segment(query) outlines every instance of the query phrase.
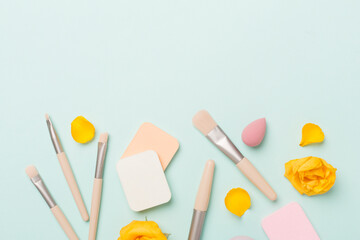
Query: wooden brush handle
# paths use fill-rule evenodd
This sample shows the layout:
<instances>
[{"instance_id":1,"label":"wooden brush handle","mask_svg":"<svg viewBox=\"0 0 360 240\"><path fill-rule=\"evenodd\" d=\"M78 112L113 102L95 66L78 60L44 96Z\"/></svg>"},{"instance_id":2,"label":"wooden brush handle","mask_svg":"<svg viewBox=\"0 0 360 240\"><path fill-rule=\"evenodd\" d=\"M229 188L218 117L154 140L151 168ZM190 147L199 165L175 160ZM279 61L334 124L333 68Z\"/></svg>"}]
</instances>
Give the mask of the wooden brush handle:
<instances>
[{"instance_id":1,"label":"wooden brush handle","mask_svg":"<svg viewBox=\"0 0 360 240\"><path fill-rule=\"evenodd\" d=\"M236 165L245 176L268 198L273 201L276 200L277 196L275 192L267 182L247 158L244 158Z\"/></svg>"},{"instance_id":2,"label":"wooden brush handle","mask_svg":"<svg viewBox=\"0 0 360 240\"><path fill-rule=\"evenodd\" d=\"M96 238L97 229L99 213L100 204L101 200L102 184L103 179L99 179L95 178L94 180L92 198L91 208L90 217L89 236L88 239L91 240L95 240Z\"/></svg>"},{"instance_id":3,"label":"wooden brush handle","mask_svg":"<svg viewBox=\"0 0 360 240\"><path fill-rule=\"evenodd\" d=\"M210 198L212 186L215 163L213 160L208 160L206 163L201 180L196 199L194 209L201 211L207 211L208 206Z\"/></svg>"},{"instance_id":4,"label":"wooden brush handle","mask_svg":"<svg viewBox=\"0 0 360 240\"><path fill-rule=\"evenodd\" d=\"M62 170L67 182L72 194L77 206L82 218L85 222L89 220L88 212L87 211L77 184L71 168L66 156L64 152L62 152L56 155L60 163Z\"/></svg>"},{"instance_id":5,"label":"wooden brush handle","mask_svg":"<svg viewBox=\"0 0 360 240\"><path fill-rule=\"evenodd\" d=\"M56 206L52 208L51 209L51 210L53 214L64 231L67 236L70 240L78 240L78 238L76 234L68 221L63 213L59 207L60 206Z\"/></svg>"}]
</instances>

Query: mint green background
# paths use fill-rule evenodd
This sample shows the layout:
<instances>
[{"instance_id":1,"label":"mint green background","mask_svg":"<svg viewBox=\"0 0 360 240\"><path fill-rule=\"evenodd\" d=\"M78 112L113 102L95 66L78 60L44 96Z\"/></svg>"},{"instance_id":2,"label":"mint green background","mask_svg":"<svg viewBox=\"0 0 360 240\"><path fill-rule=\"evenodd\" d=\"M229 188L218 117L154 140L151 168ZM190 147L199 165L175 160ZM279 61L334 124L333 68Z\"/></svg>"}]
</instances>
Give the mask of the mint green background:
<instances>
[{"instance_id":1,"label":"mint green background","mask_svg":"<svg viewBox=\"0 0 360 240\"><path fill-rule=\"evenodd\" d=\"M117 239L119 230L134 219L143 220L146 216L160 225L164 232L172 233L170 240L183 240L187 238L195 196L205 161L210 158L217 162L211 201L202 240L227 240L236 235L247 235L256 239L267 239L260 225L261 219L293 200L300 203L322 239L357 239L360 232L357 224L359 213L359 129L360 27L360 1L235 1L197 0L173 1L114 1L1 0L0 5L0 73L1 145L0 217L1 239L66 239L45 203L24 172L26 165L35 164L57 202L63 210L81 239L87 239L88 224L82 221L60 169L48 133L44 117L46 111L51 115L80 187L86 206L90 209L92 186L99 133L107 130L110 134L98 236L100 240ZM139 126L146 121L152 122L177 138L181 147L165 173L173 194L171 203L140 213L134 213L128 207L115 170L115 165ZM192 126L191 120L196 111L207 108L235 143L269 181L278 194L278 201L271 202L255 189L227 158L215 148ZM285 161L311 155L322 157L338 169L336 184L327 194L313 197L301 196L283 176ZM245 188L252 197L252 207L241 219L229 213L223 203L226 192L235 187ZM241 132L248 123L260 117L266 117L268 126L264 142L257 148L246 147L241 140ZM70 123L77 115L83 115L93 123L97 130L95 140L83 146L73 141L70 132ZM301 127L308 122L318 123L323 129L327 138L324 143L303 148L298 146L301 136Z\"/></svg>"}]
</instances>

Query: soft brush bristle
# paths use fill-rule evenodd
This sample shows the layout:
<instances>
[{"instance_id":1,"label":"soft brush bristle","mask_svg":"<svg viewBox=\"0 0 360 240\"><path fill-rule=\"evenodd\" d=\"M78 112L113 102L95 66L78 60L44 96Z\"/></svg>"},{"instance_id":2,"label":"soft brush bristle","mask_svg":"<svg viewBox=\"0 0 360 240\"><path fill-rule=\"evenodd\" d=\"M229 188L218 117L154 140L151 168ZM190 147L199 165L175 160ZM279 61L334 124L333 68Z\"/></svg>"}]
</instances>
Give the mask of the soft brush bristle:
<instances>
[{"instance_id":1,"label":"soft brush bristle","mask_svg":"<svg viewBox=\"0 0 360 240\"><path fill-rule=\"evenodd\" d=\"M195 114L195 115L192 120L194 126L201 132L206 136L207 134L217 126L216 122L214 120L206 110L202 110Z\"/></svg>"},{"instance_id":2,"label":"soft brush bristle","mask_svg":"<svg viewBox=\"0 0 360 240\"><path fill-rule=\"evenodd\" d=\"M28 166L25 171L27 175L31 178L32 178L38 175L39 174L35 166L31 165L32 166Z\"/></svg>"},{"instance_id":3,"label":"soft brush bristle","mask_svg":"<svg viewBox=\"0 0 360 240\"><path fill-rule=\"evenodd\" d=\"M108 133L102 133L99 138L99 142L107 143L108 137Z\"/></svg>"},{"instance_id":4,"label":"soft brush bristle","mask_svg":"<svg viewBox=\"0 0 360 240\"><path fill-rule=\"evenodd\" d=\"M46 113L45 116L46 120L49 120L49 114Z\"/></svg>"}]
</instances>

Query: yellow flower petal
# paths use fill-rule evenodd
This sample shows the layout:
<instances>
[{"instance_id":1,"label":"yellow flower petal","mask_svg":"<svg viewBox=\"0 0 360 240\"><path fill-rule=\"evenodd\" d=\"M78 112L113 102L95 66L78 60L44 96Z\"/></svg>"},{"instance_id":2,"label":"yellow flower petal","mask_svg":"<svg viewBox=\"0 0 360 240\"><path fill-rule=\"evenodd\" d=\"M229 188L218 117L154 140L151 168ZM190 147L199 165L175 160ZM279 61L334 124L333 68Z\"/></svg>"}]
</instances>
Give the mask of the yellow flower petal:
<instances>
[{"instance_id":1,"label":"yellow flower petal","mask_svg":"<svg viewBox=\"0 0 360 240\"><path fill-rule=\"evenodd\" d=\"M249 195L247 191L241 188L234 188L228 192L225 198L225 204L227 209L232 213L240 217L250 208L251 204L251 200Z\"/></svg>"},{"instance_id":2,"label":"yellow flower petal","mask_svg":"<svg viewBox=\"0 0 360 240\"><path fill-rule=\"evenodd\" d=\"M318 125L312 123L308 123L304 125L302 129L302 139L300 143L300 146L304 147L305 146L314 143L318 143L323 141L325 136L322 130Z\"/></svg>"},{"instance_id":3,"label":"yellow flower petal","mask_svg":"<svg viewBox=\"0 0 360 240\"><path fill-rule=\"evenodd\" d=\"M322 163L323 164L320 158L307 157L305 162L302 162L302 164L299 168L298 171L301 172L310 171L308 170L316 169L322 167Z\"/></svg>"},{"instance_id":4,"label":"yellow flower petal","mask_svg":"<svg viewBox=\"0 0 360 240\"><path fill-rule=\"evenodd\" d=\"M75 118L71 124L71 133L74 140L79 143L86 143L90 141L94 138L95 133L95 129L92 123L91 123L86 119L82 116L77 116L79 117Z\"/></svg>"},{"instance_id":5,"label":"yellow flower petal","mask_svg":"<svg viewBox=\"0 0 360 240\"><path fill-rule=\"evenodd\" d=\"M117 240L167 240L166 236L162 233L160 228L159 227L155 222L151 221L132 221L131 223L124 227L120 230L120 236Z\"/></svg>"},{"instance_id":6,"label":"yellow flower petal","mask_svg":"<svg viewBox=\"0 0 360 240\"><path fill-rule=\"evenodd\" d=\"M315 157L308 157L304 158L291 160L285 164L285 176L291 183L296 190L301 194L305 194L309 196L326 193L328 191L329 191L334 184L336 179L336 169L329 164L323 159Z\"/></svg>"}]
</instances>

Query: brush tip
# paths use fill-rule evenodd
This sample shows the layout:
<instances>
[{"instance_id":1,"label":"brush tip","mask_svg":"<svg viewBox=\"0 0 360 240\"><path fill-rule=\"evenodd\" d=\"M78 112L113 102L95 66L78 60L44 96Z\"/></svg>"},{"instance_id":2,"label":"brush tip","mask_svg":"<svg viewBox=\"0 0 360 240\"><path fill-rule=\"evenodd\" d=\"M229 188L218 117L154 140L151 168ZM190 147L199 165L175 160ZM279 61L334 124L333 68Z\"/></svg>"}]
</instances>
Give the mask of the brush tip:
<instances>
[{"instance_id":1,"label":"brush tip","mask_svg":"<svg viewBox=\"0 0 360 240\"><path fill-rule=\"evenodd\" d=\"M108 133L107 132L105 133L100 134L99 141L100 142L107 143L108 137Z\"/></svg>"},{"instance_id":2,"label":"brush tip","mask_svg":"<svg viewBox=\"0 0 360 240\"><path fill-rule=\"evenodd\" d=\"M215 165L215 161L210 159L210 161L209 159L206 163L207 166L214 167Z\"/></svg>"},{"instance_id":3,"label":"brush tip","mask_svg":"<svg viewBox=\"0 0 360 240\"><path fill-rule=\"evenodd\" d=\"M46 120L49 120L50 118L48 113L46 113L45 116Z\"/></svg>"},{"instance_id":4,"label":"brush tip","mask_svg":"<svg viewBox=\"0 0 360 240\"><path fill-rule=\"evenodd\" d=\"M201 132L205 135L208 135L209 132L214 129L217 125L216 123L209 113L205 110L202 110L197 113L194 116L192 120L194 126Z\"/></svg>"},{"instance_id":5,"label":"brush tip","mask_svg":"<svg viewBox=\"0 0 360 240\"><path fill-rule=\"evenodd\" d=\"M32 178L38 175L39 174L35 166L32 165L28 166L25 170L26 174L31 178Z\"/></svg>"},{"instance_id":6,"label":"brush tip","mask_svg":"<svg viewBox=\"0 0 360 240\"><path fill-rule=\"evenodd\" d=\"M215 161L213 160L208 160L205 165L205 170L203 171L207 171L210 175L213 175L215 167Z\"/></svg>"}]
</instances>

